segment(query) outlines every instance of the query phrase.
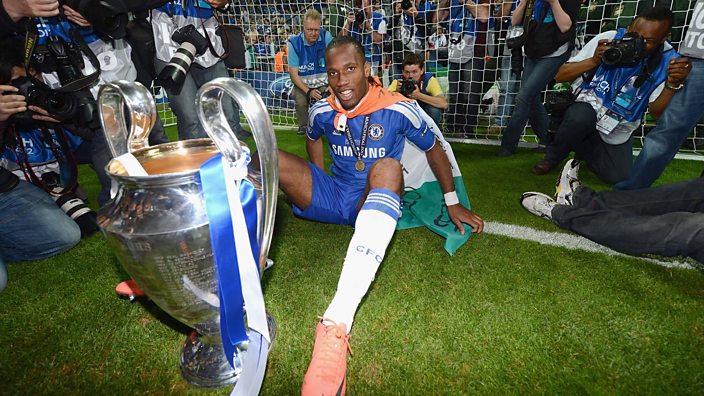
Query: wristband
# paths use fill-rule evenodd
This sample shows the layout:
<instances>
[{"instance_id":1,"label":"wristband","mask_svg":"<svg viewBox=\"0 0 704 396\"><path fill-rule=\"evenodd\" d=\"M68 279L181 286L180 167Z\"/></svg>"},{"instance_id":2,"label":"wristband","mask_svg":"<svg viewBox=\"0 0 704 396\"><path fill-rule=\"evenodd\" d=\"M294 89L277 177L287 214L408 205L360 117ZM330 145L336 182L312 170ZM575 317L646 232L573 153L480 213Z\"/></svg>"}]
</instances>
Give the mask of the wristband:
<instances>
[{"instance_id":1,"label":"wristband","mask_svg":"<svg viewBox=\"0 0 704 396\"><path fill-rule=\"evenodd\" d=\"M445 193L444 196L444 201L445 199L446 206L450 206L454 205L459 204L459 200L456 191L450 191L452 192Z\"/></svg>"},{"instance_id":2,"label":"wristband","mask_svg":"<svg viewBox=\"0 0 704 396\"><path fill-rule=\"evenodd\" d=\"M665 87L671 90L677 91L681 90L684 86L684 83L680 83L679 85L675 86L671 85L670 83L666 81L665 83Z\"/></svg>"}]
</instances>

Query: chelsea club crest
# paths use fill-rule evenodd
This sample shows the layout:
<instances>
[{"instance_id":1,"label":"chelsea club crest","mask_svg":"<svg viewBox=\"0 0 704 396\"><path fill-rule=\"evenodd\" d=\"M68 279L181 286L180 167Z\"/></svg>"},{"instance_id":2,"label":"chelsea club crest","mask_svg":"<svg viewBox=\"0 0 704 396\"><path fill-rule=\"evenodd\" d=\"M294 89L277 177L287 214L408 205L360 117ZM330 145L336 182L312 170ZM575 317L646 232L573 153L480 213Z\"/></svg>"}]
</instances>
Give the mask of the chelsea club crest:
<instances>
[{"instance_id":1,"label":"chelsea club crest","mask_svg":"<svg viewBox=\"0 0 704 396\"><path fill-rule=\"evenodd\" d=\"M384 130L382 126L380 124L377 123L373 124L369 127L369 138L373 140L377 141L383 138L384 134Z\"/></svg>"}]
</instances>

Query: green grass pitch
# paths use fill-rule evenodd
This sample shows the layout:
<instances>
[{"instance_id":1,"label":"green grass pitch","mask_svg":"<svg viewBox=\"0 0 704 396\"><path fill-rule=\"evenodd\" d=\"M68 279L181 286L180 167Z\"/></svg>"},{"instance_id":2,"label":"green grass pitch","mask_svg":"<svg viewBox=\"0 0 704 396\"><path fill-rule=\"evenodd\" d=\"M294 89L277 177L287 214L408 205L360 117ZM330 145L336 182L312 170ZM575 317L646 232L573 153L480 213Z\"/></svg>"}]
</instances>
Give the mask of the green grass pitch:
<instances>
[{"instance_id":1,"label":"green grass pitch","mask_svg":"<svg viewBox=\"0 0 704 396\"><path fill-rule=\"evenodd\" d=\"M573 251L495 235L476 235L451 258L442 250L442 240L426 229L397 232L370 291L358 310L350 340L354 355L349 358L348 395L499 394L704 394L704 270L667 269L637 258ZM104 244L103 235L93 235L68 252L45 261L9 263L9 286L0 296L0 395L70 394L75 395L116 394L229 394L230 389L200 390L184 382L178 368L178 353L188 331L150 303L131 303L114 295L114 286L128 276ZM315 324L334 294L345 251L353 230L349 227L319 224L295 218L282 195L277 213L277 226L270 255L276 265L264 275L263 283L267 307L277 320L279 333L271 351L262 395L297 395L312 351ZM517 202L521 192L531 190L551 192L557 173L542 177L530 175L530 168L541 156L524 149L511 158L495 158L496 147L457 144L453 146L475 210L488 221L516 224L557 233L555 226L524 211ZM658 183L695 178L702 170L702 162L675 161ZM292 132L278 132L279 147L303 155L304 139ZM98 183L89 168L82 168L81 185L95 198ZM605 189L591 173L582 171L586 184Z\"/></svg>"}]
</instances>

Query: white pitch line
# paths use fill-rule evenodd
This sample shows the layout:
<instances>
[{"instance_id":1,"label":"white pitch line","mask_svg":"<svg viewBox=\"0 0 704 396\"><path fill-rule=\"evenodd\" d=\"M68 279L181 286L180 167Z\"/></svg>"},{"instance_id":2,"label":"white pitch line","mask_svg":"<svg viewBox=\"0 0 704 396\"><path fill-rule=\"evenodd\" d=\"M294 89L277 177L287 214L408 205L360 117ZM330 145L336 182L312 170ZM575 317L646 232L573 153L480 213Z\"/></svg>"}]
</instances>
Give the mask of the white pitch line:
<instances>
[{"instance_id":1,"label":"white pitch line","mask_svg":"<svg viewBox=\"0 0 704 396\"><path fill-rule=\"evenodd\" d=\"M665 261L649 258L626 255L615 251L604 246L591 241L581 236L573 234L543 231L523 226L493 222L486 222L484 232L488 234L499 235L524 240L536 242L546 245L565 248L571 250L581 250L591 252L603 253L608 255L615 256L634 257L666 268L695 269L692 265L681 261Z\"/></svg>"}]
</instances>

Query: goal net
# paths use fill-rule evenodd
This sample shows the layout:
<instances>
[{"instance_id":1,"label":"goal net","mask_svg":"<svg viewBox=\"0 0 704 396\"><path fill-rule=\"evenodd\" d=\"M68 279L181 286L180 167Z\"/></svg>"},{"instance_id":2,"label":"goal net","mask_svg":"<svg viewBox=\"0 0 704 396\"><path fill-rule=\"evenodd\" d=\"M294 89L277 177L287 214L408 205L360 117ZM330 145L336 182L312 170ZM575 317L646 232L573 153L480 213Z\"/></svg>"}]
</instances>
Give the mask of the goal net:
<instances>
[{"instance_id":1,"label":"goal net","mask_svg":"<svg viewBox=\"0 0 704 396\"><path fill-rule=\"evenodd\" d=\"M459 0L404 0L290 1L248 0L232 3L224 16L225 23L241 26L245 33L246 69L232 71L235 77L251 84L263 98L275 126L295 129L297 124L292 90L293 86L288 74L287 55L287 39L301 32L302 16L312 6L323 15L323 25L334 37L341 32L347 18L353 19L365 9L367 18L383 18L383 23L372 23L373 27L384 37L383 41L368 48L379 61L373 66L373 73L379 76L385 86L399 76L404 55L414 51L425 57L425 71L434 73L450 104L440 125L447 137L496 144L511 115L515 95L521 87L516 75L511 73L510 55L504 44L508 25L502 22L502 7L510 7L511 1L491 0L489 23L480 27L469 52L449 49L464 38L452 33L470 17L468 11L464 17L451 7ZM694 0L584 0L580 10L575 51L600 32L628 26L640 8L656 5L669 7L674 13L674 25L670 42L677 48L693 10ZM704 149L704 123L700 122L684 142L680 153L702 153ZM168 108L168 100L161 91L158 101L165 126L177 122ZM656 123L647 113L642 125L634 134L637 146L641 144L643 137ZM522 136L523 143L534 144L537 140L529 124ZM568 84L547 85L547 95L567 89Z\"/></svg>"}]
</instances>

